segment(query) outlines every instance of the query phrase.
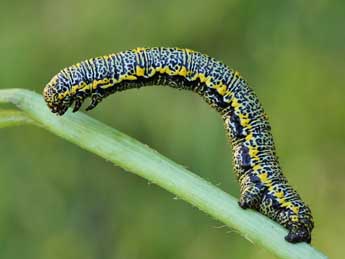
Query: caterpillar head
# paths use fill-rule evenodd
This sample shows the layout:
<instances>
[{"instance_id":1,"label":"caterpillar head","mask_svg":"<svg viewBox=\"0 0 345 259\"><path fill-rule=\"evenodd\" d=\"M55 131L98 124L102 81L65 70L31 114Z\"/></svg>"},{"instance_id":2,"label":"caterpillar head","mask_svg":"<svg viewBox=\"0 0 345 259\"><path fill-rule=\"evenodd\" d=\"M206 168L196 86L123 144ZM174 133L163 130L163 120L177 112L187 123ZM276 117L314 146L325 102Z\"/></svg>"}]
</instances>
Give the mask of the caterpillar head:
<instances>
[{"instance_id":1,"label":"caterpillar head","mask_svg":"<svg viewBox=\"0 0 345 259\"><path fill-rule=\"evenodd\" d=\"M46 102L49 108L53 113L57 113L59 115L63 115L71 105L74 99L70 96L69 91L70 86L69 86L67 81L63 81L58 75L55 75L51 80L45 87L43 91L43 95Z\"/></svg>"},{"instance_id":2,"label":"caterpillar head","mask_svg":"<svg viewBox=\"0 0 345 259\"><path fill-rule=\"evenodd\" d=\"M97 89L92 92L85 83L86 82L74 80L80 83L72 87L68 79L66 79L60 72L58 75L54 76L51 80L45 87L43 91L43 95L46 102L51 111L59 115L63 115L72 104L74 103L73 113L77 111L81 108L82 104L86 98L91 97L91 103L87 106L86 111L88 111L96 107L105 96L107 96L106 94L101 92L101 89Z\"/></svg>"}]
</instances>

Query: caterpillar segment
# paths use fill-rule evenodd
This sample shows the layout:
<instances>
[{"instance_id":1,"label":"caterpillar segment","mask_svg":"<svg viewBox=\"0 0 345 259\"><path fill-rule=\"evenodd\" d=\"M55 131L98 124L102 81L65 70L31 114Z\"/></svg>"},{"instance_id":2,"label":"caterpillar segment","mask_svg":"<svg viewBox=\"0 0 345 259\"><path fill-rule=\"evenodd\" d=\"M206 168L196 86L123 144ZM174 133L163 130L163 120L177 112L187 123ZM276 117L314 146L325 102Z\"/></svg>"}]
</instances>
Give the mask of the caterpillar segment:
<instances>
[{"instance_id":1,"label":"caterpillar segment","mask_svg":"<svg viewBox=\"0 0 345 259\"><path fill-rule=\"evenodd\" d=\"M284 226L289 231L285 239L290 242L306 242L310 243L312 230L314 226L311 210L301 199L299 195L289 184L282 172L277 156L269 122L266 114L256 95L239 73L230 69L222 63L208 56L189 49L158 47L160 48L138 48L87 60L66 68L53 77L44 89L43 93L46 103L53 113L62 115L74 104L73 112L78 111L87 97L92 99L86 110L94 109L107 95L132 88L138 88L151 85L164 85L179 89L191 90L201 95L210 106L214 108L221 114L224 121L226 132L232 145L234 172L240 184L240 195L239 204L243 209L250 208L258 211Z\"/></svg>"}]
</instances>

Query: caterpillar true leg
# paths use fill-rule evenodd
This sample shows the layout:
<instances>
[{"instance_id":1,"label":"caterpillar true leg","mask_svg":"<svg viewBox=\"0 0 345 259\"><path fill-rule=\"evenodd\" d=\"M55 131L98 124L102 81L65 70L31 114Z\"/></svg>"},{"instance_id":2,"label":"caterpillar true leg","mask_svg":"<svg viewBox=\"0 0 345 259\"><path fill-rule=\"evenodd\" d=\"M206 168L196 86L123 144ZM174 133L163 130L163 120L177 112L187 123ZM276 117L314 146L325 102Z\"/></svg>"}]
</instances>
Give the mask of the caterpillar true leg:
<instances>
[{"instance_id":1,"label":"caterpillar true leg","mask_svg":"<svg viewBox=\"0 0 345 259\"><path fill-rule=\"evenodd\" d=\"M86 107L86 111L92 110L93 109L102 101L103 97L100 93L96 92L91 95L91 102L87 108Z\"/></svg>"},{"instance_id":2,"label":"caterpillar true leg","mask_svg":"<svg viewBox=\"0 0 345 259\"><path fill-rule=\"evenodd\" d=\"M72 111L75 112L76 112L80 109L82 104L84 100L82 97L82 95L81 97L80 95L76 97L74 103L74 107Z\"/></svg>"}]
</instances>

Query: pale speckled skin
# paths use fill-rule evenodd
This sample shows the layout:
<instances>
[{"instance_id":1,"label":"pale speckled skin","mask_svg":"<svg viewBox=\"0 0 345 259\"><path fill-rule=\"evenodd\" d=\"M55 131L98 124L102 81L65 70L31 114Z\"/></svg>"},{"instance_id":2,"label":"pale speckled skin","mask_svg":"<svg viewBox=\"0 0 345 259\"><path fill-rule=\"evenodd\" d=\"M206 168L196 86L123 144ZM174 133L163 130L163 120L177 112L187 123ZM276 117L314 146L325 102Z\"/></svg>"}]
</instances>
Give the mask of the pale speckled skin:
<instances>
[{"instance_id":1,"label":"pale speckled skin","mask_svg":"<svg viewBox=\"0 0 345 259\"><path fill-rule=\"evenodd\" d=\"M255 209L286 227L290 231L284 239L293 243L304 241L310 243L312 230L314 225L310 209L301 199L297 192L289 185L280 168L267 116L254 92L238 74L220 62L203 54L188 49L170 48L139 48L88 60L64 69L50 80L44 90L44 97L51 111L62 116L74 102L74 112L79 110L85 98L91 97L91 103L86 109L91 110L105 97L112 93L131 88L137 88L148 85L166 85L176 88L195 91L222 115L227 133L232 144L234 169L236 176L240 183L241 189L239 204L242 208L250 208Z\"/></svg>"}]
</instances>

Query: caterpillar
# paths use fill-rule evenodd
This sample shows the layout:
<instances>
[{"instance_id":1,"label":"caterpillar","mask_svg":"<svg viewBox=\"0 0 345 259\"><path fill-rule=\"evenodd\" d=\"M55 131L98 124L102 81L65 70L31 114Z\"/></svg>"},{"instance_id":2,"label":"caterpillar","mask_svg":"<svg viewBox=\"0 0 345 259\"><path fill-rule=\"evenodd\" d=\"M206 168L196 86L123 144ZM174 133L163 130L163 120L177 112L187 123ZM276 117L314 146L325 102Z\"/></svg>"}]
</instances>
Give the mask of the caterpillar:
<instances>
[{"instance_id":1,"label":"caterpillar","mask_svg":"<svg viewBox=\"0 0 345 259\"><path fill-rule=\"evenodd\" d=\"M288 233L285 239L290 243L304 242L311 243L311 234L314 224L310 208L301 200L300 196L291 186L283 174L278 160L269 122L266 114L256 95L237 71L232 70L222 63L204 54L189 49L158 47L154 48L139 48L89 59L63 69L44 87L43 94L46 102L51 111L62 116L74 102L73 112L78 111L86 98L90 97L91 101L86 110L94 109L107 95L132 88L138 88L151 85L164 85L179 89L191 90L202 96L210 106L217 110L223 118L227 135L232 145L234 173L240 184L240 196L238 204L244 209L249 208L256 210L277 222L287 229Z\"/></svg>"}]
</instances>

